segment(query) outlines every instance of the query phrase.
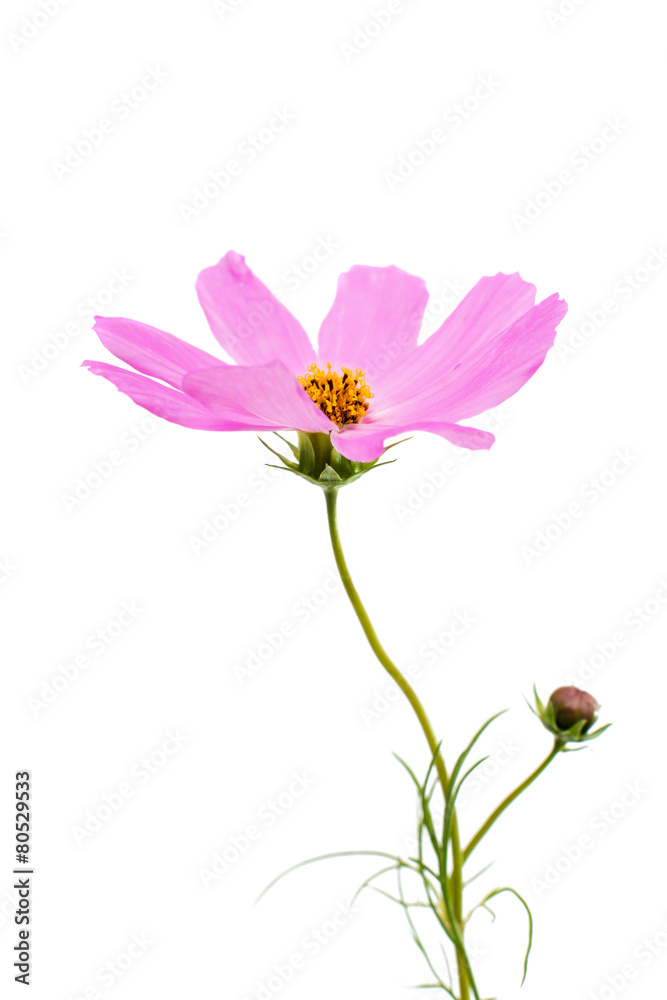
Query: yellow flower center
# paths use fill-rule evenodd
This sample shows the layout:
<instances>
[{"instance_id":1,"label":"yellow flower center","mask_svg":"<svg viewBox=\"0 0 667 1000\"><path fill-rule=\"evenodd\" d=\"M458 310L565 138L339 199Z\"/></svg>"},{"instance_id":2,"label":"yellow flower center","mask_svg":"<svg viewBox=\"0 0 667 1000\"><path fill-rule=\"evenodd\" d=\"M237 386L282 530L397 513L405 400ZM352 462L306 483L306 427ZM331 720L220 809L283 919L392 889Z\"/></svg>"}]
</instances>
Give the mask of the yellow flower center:
<instances>
[{"instance_id":1,"label":"yellow flower center","mask_svg":"<svg viewBox=\"0 0 667 1000\"><path fill-rule=\"evenodd\" d=\"M299 381L311 398L339 428L346 424L358 422L365 414L373 394L364 379L365 372L358 368L354 373L352 369L342 367L342 376L331 370L331 364L327 363L326 372L314 363L308 367L306 375L299 377Z\"/></svg>"}]
</instances>

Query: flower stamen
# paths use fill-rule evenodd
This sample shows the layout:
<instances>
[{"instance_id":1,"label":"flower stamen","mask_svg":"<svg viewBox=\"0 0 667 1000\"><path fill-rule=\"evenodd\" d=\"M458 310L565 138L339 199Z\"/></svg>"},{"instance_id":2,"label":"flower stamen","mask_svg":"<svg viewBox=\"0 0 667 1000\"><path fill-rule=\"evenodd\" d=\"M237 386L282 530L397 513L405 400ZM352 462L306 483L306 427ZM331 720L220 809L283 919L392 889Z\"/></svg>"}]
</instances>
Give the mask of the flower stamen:
<instances>
[{"instance_id":1,"label":"flower stamen","mask_svg":"<svg viewBox=\"0 0 667 1000\"><path fill-rule=\"evenodd\" d=\"M365 372L358 368L354 370L342 367L342 376L331 370L331 364L327 363L326 372L314 363L308 367L306 375L299 377L299 381L310 397L329 418L339 427L352 423L357 423L366 413L373 394L365 381Z\"/></svg>"}]
</instances>

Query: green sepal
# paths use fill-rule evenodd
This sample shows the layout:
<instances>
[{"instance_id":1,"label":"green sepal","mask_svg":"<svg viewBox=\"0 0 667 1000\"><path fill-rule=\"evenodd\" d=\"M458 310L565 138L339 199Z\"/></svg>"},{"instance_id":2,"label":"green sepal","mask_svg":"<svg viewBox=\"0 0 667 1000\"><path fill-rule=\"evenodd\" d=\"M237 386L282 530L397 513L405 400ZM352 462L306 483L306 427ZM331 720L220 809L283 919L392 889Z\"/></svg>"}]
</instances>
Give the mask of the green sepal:
<instances>
[{"instance_id":1,"label":"green sepal","mask_svg":"<svg viewBox=\"0 0 667 1000\"><path fill-rule=\"evenodd\" d=\"M289 447L294 457L294 461L275 450L260 437L260 442L282 462L282 466L269 465L274 468L284 468L303 479L327 491L337 490L357 480L373 469L392 463L395 458L382 462L378 459L366 463L352 461L341 454L333 445L329 434L320 432L309 433L297 430L297 445L275 432L277 436ZM385 451L404 442L398 441L388 447Z\"/></svg>"},{"instance_id":2,"label":"green sepal","mask_svg":"<svg viewBox=\"0 0 667 1000\"><path fill-rule=\"evenodd\" d=\"M298 470L305 476L311 477L316 465L314 447L310 435L306 434L302 432L298 432L298 444L296 457L298 462Z\"/></svg>"},{"instance_id":3,"label":"green sepal","mask_svg":"<svg viewBox=\"0 0 667 1000\"><path fill-rule=\"evenodd\" d=\"M326 465L319 477L319 483L323 482L329 484L342 484L343 480L341 477L332 466Z\"/></svg>"},{"instance_id":4,"label":"green sepal","mask_svg":"<svg viewBox=\"0 0 667 1000\"><path fill-rule=\"evenodd\" d=\"M293 462L292 462L280 453L271 447L268 443L258 436L258 440L273 454L282 462L284 467L294 472L298 471L298 466ZM280 469L280 466L271 465L270 467L272 467Z\"/></svg>"},{"instance_id":5,"label":"green sepal","mask_svg":"<svg viewBox=\"0 0 667 1000\"><path fill-rule=\"evenodd\" d=\"M291 442L286 438L277 432L274 432L277 437L287 445L290 449L294 457L298 459L299 457L299 451L298 447Z\"/></svg>"}]
</instances>

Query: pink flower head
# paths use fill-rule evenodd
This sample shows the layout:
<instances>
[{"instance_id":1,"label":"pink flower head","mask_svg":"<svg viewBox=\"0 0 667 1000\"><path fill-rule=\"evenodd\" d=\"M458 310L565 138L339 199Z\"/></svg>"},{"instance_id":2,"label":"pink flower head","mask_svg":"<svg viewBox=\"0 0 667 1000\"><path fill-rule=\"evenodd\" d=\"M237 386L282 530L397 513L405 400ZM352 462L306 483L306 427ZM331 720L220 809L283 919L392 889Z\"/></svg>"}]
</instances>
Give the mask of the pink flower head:
<instances>
[{"instance_id":1,"label":"pink flower head","mask_svg":"<svg viewBox=\"0 0 667 1000\"><path fill-rule=\"evenodd\" d=\"M568 306L555 294L535 304L535 287L514 274L481 278L435 333L418 346L418 335L428 296L424 281L395 267L355 266L340 276L335 300L321 327L316 351L299 322L249 269L242 255L230 251L215 265L200 273L196 290L213 333L233 365L154 327L128 319L96 317L95 330L106 348L135 371L96 361L83 363L152 413L183 426L211 430L329 432L334 449L353 462L372 462L382 454L387 439L407 431L424 429L468 449L490 448L493 434L459 423L505 401L519 389L542 364Z\"/></svg>"}]
</instances>

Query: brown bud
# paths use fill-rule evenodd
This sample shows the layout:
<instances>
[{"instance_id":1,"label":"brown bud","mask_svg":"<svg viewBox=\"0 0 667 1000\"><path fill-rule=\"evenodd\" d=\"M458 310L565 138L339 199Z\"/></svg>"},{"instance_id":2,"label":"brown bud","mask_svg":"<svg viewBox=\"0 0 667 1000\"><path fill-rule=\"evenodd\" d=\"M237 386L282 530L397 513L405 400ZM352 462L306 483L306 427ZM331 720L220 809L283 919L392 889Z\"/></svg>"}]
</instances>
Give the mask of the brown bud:
<instances>
[{"instance_id":1,"label":"brown bud","mask_svg":"<svg viewBox=\"0 0 667 1000\"><path fill-rule=\"evenodd\" d=\"M586 724L582 729L582 733L586 733L598 716L599 706L594 697L588 693L573 686L565 686L554 691L550 697L549 704L553 706L555 720L558 728L562 731L568 730L574 725L582 720L586 720Z\"/></svg>"}]
</instances>

